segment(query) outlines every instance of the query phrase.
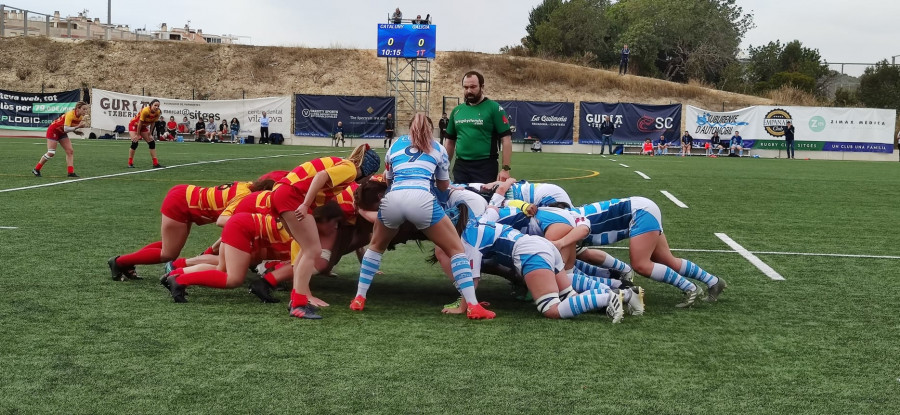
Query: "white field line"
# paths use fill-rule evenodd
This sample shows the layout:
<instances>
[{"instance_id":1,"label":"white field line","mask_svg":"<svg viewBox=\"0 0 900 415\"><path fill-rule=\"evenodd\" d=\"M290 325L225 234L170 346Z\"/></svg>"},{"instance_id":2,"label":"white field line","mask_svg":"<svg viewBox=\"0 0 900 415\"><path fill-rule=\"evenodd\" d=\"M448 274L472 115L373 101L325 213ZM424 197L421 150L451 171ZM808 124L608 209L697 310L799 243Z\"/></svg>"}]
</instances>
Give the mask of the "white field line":
<instances>
[{"instance_id":1,"label":"white field line","mask_svg":"<svg viewBox=\"0 0 900 415\"><path fill-rule=\"evenodd\" d=\"M642 172L638 171L635 171L635 173L639 175L645 179L648 180L652 179L651 178Z\"/></svg>"},{"instance_id":2,"label":"white field line","mask_svg":"<svg viewBox=\"0 0 900 415\"><path fill-rule=\"evenodd\" d=\"M629 168L629 166L621 163L619 165L625 168Z\"/></svg>"},{"instance_id":3,"label":"white field line","mask_svg":"<svg viewBox=\"0 0 900 415\"><path fill-rule=\"evenodd\" d=\"M87 177L69 180L64 180L55 182L9 189L0 189L0 193L40 188L92 180L114 177L136 174L148 173L183 167L207 164L220 163L232 161L251 160L274 158L302 156L313 154L322 153L325 151L316 152L285 154L269 156L249 157L235 158L215 160L203 161L176 165L168 166L163 168L131 171L92 177Z\"/></svg>"},{"instance_id":4,"label":"white field line","mask_svg":"<svg viewBox=\"0 0 900 415\"><path fill-rule=\"evenodd\" d=\"M18 227L2 226L0 226L0 229L14 230L19 228Z\"/></svg>"},{"instance_id":5,"label":"white field line","mask_svg":"<svg viewBox=\"0 0 900 415\"><path fill-rule=\"evenodd\" d=\"M816 253L782 252L750 251L754 254L775 255L817 256L826 257L868 258L869 259L893 259L900 260L900 256L871 255L851 254ZM690 252L713 253L739 253L734 250L700 249L684 248L670 248L670 251L676 252ZM629 246L598 246L594 248L605 250L628 250Z\"/></svg>"},{"instance_id":6,"label":"white field line","mask_svg":"<svg viewBox=\"0 0 900 415\"><path fill-rule=\"evenodd\" d=\"M614 159L609 159L609 161L614 162L618 161Z\"/></svg>"},{"instance_id":7,"label":"white field line","mask_svg":"<svg viewBox=\"0 0 900 415\"><path fill-rule=\"evenodd\" d=\"M751 253L724 233L713 233L719 238L760 270L772 280L781 281L785 279L776 271L753 254Z\"/></svg>"},{"instance_id":8,"label":"white field line","mask_svg":"<svg viewBox=\"0 0 900 415\"><path fill-rule=\"evenodd\" d=\"M665 190L661 190L661 193L664 195L669 199L677 206L681 208L688 208L688 206L682 202L669 192Z\"/></svg>"}]
</instances>

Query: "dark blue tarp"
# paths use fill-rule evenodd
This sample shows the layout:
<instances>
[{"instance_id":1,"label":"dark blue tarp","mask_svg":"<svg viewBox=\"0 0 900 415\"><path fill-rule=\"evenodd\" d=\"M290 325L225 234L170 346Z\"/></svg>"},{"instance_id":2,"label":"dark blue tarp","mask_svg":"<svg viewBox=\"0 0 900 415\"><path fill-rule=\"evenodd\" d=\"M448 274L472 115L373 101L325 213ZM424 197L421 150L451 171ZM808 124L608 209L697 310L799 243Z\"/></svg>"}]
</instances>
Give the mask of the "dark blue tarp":
<instances>
[{"instance_id":1,"label":"dark blue tarp","mask_svg":"<svg viewBox=\"0 0 900 415\"><path fill-rule=\"evenodd\" d=\"M602 141L599 128L603 115L610 116L615 126L613 141L618 142L643 142L646 138L656 141L660 135L665 135L667 142L677 141L680 136L681 114L682 104L662 105L651 105L626 103L580 102L579 144L598 144Z\"/></svg>"},{"instance_id":2,"label":"dark blue tarp","mask_svg":"<svg viewBox=\"0 0 900 415\"><path fill-rule=\"evenodd\" d=\"M81 91L76 90L53 93L34 93L0 90L0 128L20 130L46 130L54 120L67 111L71 110L79 100Z\"/></svg>"},{"instance_id":3,"label":"dark blue tarp","mask_svg":"<svg viewBox=\"0 0 900 415\"><path fill-rule=\"evenodd\" d=\"M344 137L349 138L383 138L385 134L385 120L388 113L394 113L395 101L393 97L309 95L295 94L295 104L294 134L300 136L331 137L336 130L338 120L343 123Z\"/></svg>"},{"instance_id":4,"label":"dark blue tarp","mask_svg":"<svg viewBox=\"0 0 900 415\"><path fill-rule=\"evenodd\" d=\"M574 103L568 102L507 101L498 101L509 117L510 125L515 127L513 131L513 140L520 141L527 137L539 138L543 144L551 144L569 145L573 144L574 112Z\"/></svg>"}]
</instances>

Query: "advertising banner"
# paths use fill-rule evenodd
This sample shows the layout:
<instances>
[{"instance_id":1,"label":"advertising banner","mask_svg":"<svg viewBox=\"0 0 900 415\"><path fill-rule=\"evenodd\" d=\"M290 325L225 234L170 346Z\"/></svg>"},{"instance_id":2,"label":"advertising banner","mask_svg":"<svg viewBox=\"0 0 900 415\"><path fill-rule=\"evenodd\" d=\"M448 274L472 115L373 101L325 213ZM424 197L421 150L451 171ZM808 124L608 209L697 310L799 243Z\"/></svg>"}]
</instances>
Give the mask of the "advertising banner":
<instances>
[{"instance_id":1,"label":"advertising banner","mask_svg":"<svg viewBox=\"0 0 900 415\"><path fill-rule=\"evenodd\" d=\"M299 136L322 137L330 137L336 132L337 122L342 122L343 129L345 138L385 138L385 120L388 113L395 113L395 97L309 95L295 94L295 107L294 134Z\"/></svg>"},{"instance_id":2,"label":"advertising banner","mask_svg":"<svg viewBox=\"0 0 900 415\"><path fill-rule=\"evenodd\" d=\"M80 97L80 90L76 90L53 93L31 93L0 90L0 129L25 130L38 131L47 129L50 123L64 113L74 108Z\"/></svg>"},{"instance_id":3,"label":"advertising banner","mask_svg":"<svg viewBox=\"0 0 900 415\"><path fill-rule=\"evenodd\" d=\"M93 98L91 108L91 127L112 130L118 125L127 126L136 113L155 98L160 100L161 119L168 121L171 116L180 124L186 116L192 128L198 120L208 121L212 117L218 126L223 120L230 122L232 118L237 118L240 123L240 136L254 135L258 137L260 126L259 120L263 111L270 118L269 133L289 134L290 128L291 105L289 96L272 97L236 100L184 100L125 94L97 89L92 89Z\"/></svg>"},{"instance_id":4,"label":"advertising banner","mask_svg":"<svg viewBox=\"0 0 900 415\"><path fill-rule=\"evenodd\" d=\"M734 111L724 112L711 111L688 105L686 112L685 128L694 139L695 144L708 142L714 132L718 132L721 142L725 143L737 133L742 137L742 148L758 148L757 143L758 135L753 126L759 123L758 107L750 107Z\"/></svg>"},{"instance_id":5,"label":"advertising banner","mask_svg":"<svg viewBox=\"0 0 900 415\"><path fill-rule=\"evenodd\" d=\"M579 144L601 144L600 125L605 114L615 126L613 141L618 143L627 142L643 142L647 137L655 141L662 135L669 141L676 141L680 137L681 113L681 104L663 105L652 105L626 103L580 102L579 139Z\"/></svg>"},{"instance_id":6,"label":"advertising banner","mask_svg":"<svg viewBox=\"0 0 900 415\"><path fill-rule=\"evenodd\" d=\"M501 101L497 101L506 112L513 132L513 140L522 142L526 137L537 138L544 144L557 145L573 145L574 111L574 103L568 102L509 101Z\"/></svg>"},{"instance_id":7,"label":"advertising banner","mask_svg":"<svg viewBox=\"0 0 900 415\"><path fill-rule=\"evenodd\" d=\"M720 138L725 139L731 136L722 133L729 129L740 129L742 137L753 142L753 148L778 150L785 148L784 129L789 120L795 128L795 146L796 150L821 151L877 152L889 153L893 152L893 138L896 115L896 110L852 108L808 107L786 106L757 106L726 113L709 111L689 106L687 112L687 128L696 139L709 139L713 128L720 128Z\"/></svg>"}]
</instances>

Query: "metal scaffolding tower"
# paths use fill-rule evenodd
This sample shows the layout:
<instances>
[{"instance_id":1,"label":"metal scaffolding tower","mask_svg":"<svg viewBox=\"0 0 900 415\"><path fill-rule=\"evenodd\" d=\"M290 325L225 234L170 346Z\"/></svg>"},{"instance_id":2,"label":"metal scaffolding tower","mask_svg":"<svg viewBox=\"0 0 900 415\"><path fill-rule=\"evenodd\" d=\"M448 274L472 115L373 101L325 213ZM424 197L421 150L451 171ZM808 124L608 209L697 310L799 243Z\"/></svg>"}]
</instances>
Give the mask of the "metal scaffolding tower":
<instances>
[{"instance_id":1,"label":"metal scaffolding tower","mask_svg":"<svg viewBox=\"0 0 900 415\"><path fill-rule=\"evenodd\" d=\"M397 127L406 126L416 112L428 112L431 83L430 59L420 58L396 58L387 58L387 94L396 98L396 112L394 116Z\"/></svg>"}]
</instances>

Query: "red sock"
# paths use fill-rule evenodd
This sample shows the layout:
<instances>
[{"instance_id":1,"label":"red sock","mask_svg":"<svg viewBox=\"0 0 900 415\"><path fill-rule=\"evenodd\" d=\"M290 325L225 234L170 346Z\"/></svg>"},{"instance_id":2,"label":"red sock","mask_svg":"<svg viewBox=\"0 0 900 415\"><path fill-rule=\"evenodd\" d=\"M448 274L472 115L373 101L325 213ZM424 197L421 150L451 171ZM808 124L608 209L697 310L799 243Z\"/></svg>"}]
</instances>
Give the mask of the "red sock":
<instances>
[{"instance_id":1,"label":"red sock","mask_svg":"<svg viewBox=\"0 0 900 415\"><path fill-rule=\"evenodd\" d=\"M133 165L133 157L129 157L128 162L129 165Z\"/></svg>"},{"instance_id":2,"label":"red sock","mask_svg":"<svg viewBox=\"0 0 900 415\"><path fill-rule=\"evenodd\" d=\"M186 263L186 258L176 258L173 262L173 266L176 268L183 268L187 266Z\"/></svg>"},{"instance_id":3,"label":"red sock","mask_svg":"<svg viewBox=\"0 0 900 415\"><path fill-rule=\"evenodd\" d=\"M178 275L175 281L181 285L198 285L216 288L226 288L227 282L227 273L217 270L208 270L206 271L195 272Z\"/></svg>"},{"instance_id":4,"label":"red sock","mask_svg":"<svg viewBox=\"0 0 900 415\"><path fill-rule=\"evenodd\" d=\"M158 164L158 159L155 157L152 158L153 165L158 165L159 163Z\"/></svg>"},{"instance_id":5,"label":"red sock","mask_svg":"<svg viewBox=\"0 0 900 415\"><path fill-rule=\"evenodd\" d=\"M69 174L75 173L74 172L74 166L67 166L67 170Z\"/></svg>"},{"instance_id":6,"label":"red sock","mask_svg":"<svg viewBox=\"0 0 900 415\"><path fill-rule=\"evenodd\" d=\"M175 276L184 274L184 268L182 267L178 268L176 268L169 274Z\"/></svg>"},{"instance_id":7,"label":"red sock","mask_svg":"<svg viewBox=\"0 0 900 415\"><path fill-rule=\"evenodd\" d=\"M299 307L304 306L308 304L308 299L306 295L297 293L295 290L291 290L291 307Z\"/></svg>"},{"instance_id":8,"label":"red sock","mask_svg":"<svg viewBox=\"0 0 900 415\"><path fill-rule=\"evenodd\" d=\"M202 255L210 255L214 254L214 251L212 247L208 247L207 249L203 251Z\"/></svg>"},{"instance_id":9,"label":"red sock","mask_svg":"<svg viewBox=\"0 0 900 415\"><path fill-rule=\"evenodd\" d=\"M275 279L274 275L270 272L271 273L266 273L263 277L264 280L269 283L272 287L276 287L278 285L278 281Z\"/></svg>"},{"instance_id":10,"label":"red sock","mask_svg":"<svg viewBox=\"0 0 900 415\"><path fill-rule=\"evenodd\" d=\"M157 241L152 243L151 243L143 247L142 249L152 248L156 248L161 249L162 247L162 241Z\"/></svg>"},{"instance_id":11,"label":"red sock","mask_svg":"<svg viewBox=\"0 0 900 415\"><path fill-rule=\"evenodd\" d=\"M39 162L35 167L35 171L36 170L40 171L42 168L44 163L43 162Z\"/></svg>"},{"instance_id":12,"label":"red sock","mask_svg":"<svg viewBox=\"0 0 900 415\"><path fill-rule=\"evenodd\" d=\"M124 266L131 266L141 264L157 264L162 262L161 257L161 249L157 248L142 248L142 249L130 254L120 256L116 261L117 265Z\"/></svg>"}]
</instances>

